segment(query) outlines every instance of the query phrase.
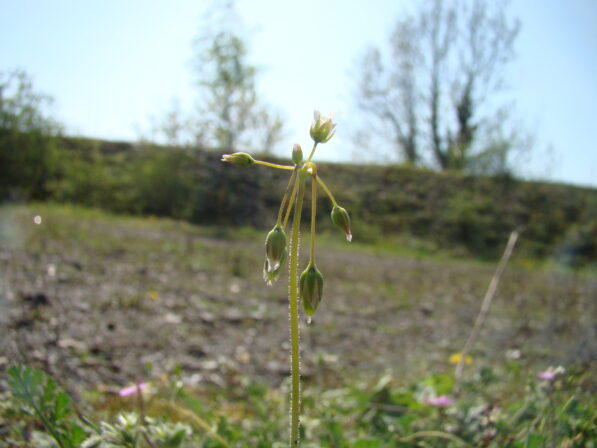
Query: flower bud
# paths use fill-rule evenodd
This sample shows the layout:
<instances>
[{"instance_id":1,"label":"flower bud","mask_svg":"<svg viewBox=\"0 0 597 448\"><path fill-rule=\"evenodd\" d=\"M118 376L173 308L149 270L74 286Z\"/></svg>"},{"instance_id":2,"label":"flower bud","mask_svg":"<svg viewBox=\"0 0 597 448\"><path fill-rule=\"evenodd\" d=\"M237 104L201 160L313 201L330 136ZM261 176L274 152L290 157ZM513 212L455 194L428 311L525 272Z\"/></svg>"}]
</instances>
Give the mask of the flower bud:
<instances>
[{"instance_id":1,"label":"flower bud","mask_svg":"<svg viewBox=\"0 0 597 448\"><path fill-rule=\"evenodd\" d=\"M223 155L221 161L227 162L232 164L236 166L244 167L245 168L254 165L255 161L250 154L242 152L231 154L227 154Z\"/></svg>"},{"instance_id":2,"label":"flower bud","mask_svg":"<svg viewBox=\"0 0 597 448\"><path fill-rule=\"evenodd\" d=\"M322 274L317 268L314 263L310 263L300 277L300 293L301 299L305 313L309 316L313 315L317 309L322 297L322 292L324 280Z\"/></svg>"},{"instance_id":3,"label":"flower bud","mask_svg":"<svg viewBox=\"0 0 597 448\"><path fill-rule=\"evenodd\" d=\"M301 146L299 144L295 144L293 147L292 154L292 161L297 165L298 165L302 162L303 158L303 154Z\"/></svg>"},{"instance_id":4,"label":"flower bud","mask_svg":"<svg viewBox=\"0 0 597 448\"><path fill-rule=\"evenodd\" d=\"M350 226L350 218L347 211L343 208L337 205L333 207L331 214L331 218L334 224L340 228L345 234L346 238L349 242L352 240L352 236Z\"/></svg>"},{"instance_id":5,"label":"flower bud","mask_svg":"<svg viewBox=\"0 0 597 448\"><path fill-rule=\"evenodd\" d=\"M266 272L269 274L278 271L281 265L285 260L287 255L286 240L286 236L284 231L281 226L277 225L268 234L265 241L266 253L266 260L264 270L264 277Z\"/></svg>"},{"instance_id":6,"label":"flower bud","mask_svg":"<svg viewBox=\"0 0 597 448\"><path fill-rule=\"evenodd\" d=\"M311 126L310 131L311 138L318 143L324 143L330 140L334 134L336 125L333 121L333 114L329 114L328 116L322 116L320 112L316 110L314 113L314 120Z\"/></svg>"}]
</instances>

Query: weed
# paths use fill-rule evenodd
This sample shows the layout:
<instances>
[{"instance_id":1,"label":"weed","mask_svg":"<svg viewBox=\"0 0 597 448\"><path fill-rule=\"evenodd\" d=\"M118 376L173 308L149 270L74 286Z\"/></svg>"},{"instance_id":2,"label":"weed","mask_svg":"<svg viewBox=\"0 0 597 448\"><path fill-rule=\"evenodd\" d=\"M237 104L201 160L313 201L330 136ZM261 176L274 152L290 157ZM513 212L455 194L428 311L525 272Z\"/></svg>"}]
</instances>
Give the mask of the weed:
<instances>
[{"instance_id":1,"label":"weed","mask_svg":"<svg viewBox=\"0 0 597 448\"><path fill-rule=\"evenodd\" d=\"M300 442L299 423L300 393L300 360L298 313L298 303L301 302L310 322L322 299L324 279L315 262L315 248L317 193L318 185L324 190L332 202L331 218L333 223L342 230L349 242L352 238L349 215L345 209L339 206L329 189L318 174L317 167L312 159L319 143L325 143L333 137L336 125L333 121L333 115L322 116L317 110L309 132L314 143L310 154L304 162L302 148L296 143L293 148L291 158L294 165L279 165L254 159L251 155L242 152L223 156L222 161L244 168L260 165L292 172L279 209L277 221L274 227L267 235L265 244L266 254L263 275L268 286L277 278L285 262L289 257L289 294L291 357L290 434L289 438L291 447L298 447ZM307 268L298 277L299 243L300 224L307 177L311 179L311 213L310 256ZM285 228L294 207L290 250L288 250Z\"/></svg>"}]
</instances>

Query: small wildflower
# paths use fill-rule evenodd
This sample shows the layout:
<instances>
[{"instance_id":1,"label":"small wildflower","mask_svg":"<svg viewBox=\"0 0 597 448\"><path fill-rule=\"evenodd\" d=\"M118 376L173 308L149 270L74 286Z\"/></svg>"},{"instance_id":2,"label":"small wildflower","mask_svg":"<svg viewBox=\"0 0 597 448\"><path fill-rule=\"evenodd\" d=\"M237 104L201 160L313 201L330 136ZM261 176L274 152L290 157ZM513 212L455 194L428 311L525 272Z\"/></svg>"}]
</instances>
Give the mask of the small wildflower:
<instances>
[{"instance_id":1,"label":"small wildflower","mask_svg":"<svg viewBox=\"0 0 597 448\"><path fill-rule=\"evenodd\" d=\"M332 210L331 216L333 223L341 229L344 233L348 242L352 241L352 237L350 225L350 218L347 211L342 207L335 205Z\"/></svg>"},{"instance_id":2,"label":"small wildflower","mask_svg":"<svg viewBox=\"0 0 597 448\"><path fill-rule=\"evenodd\" d=\"M506 358L514 360L517 360L521 358L522 354L520 350L516 349L506 350Z\"/></svg>"},{"instance_id":3,"label":"small wildflower","mask_svg":"<svg viewBox=\"0 0 597 448\"><path fill-rule=\"evenodd\" d=\"M450 356L449 361L452 364L459 364L461 361L462 357L462 353L455 353ZM468 355L464 358L464 363L468 365L472 364L473 360L472 356Z\"/></svg>"},{"instance_id":4,"label":"small wildflower","mask_svg":"<svg viewBox=\"0 0 597 448\"><path fill-rule=\"evenodd\" d=\"M221 161L233 164L233 165L246 168L249 167L255 163L255 161L250 154L242 152L231 154L227 154L223 155Z\"/></svg>"},{"instance_id":5,"label":"small wildflower","mask_svg":"<svg viewBox=\"0 0 597 448\"><path fill-rule=\"evenodd\" d=\"M333 122L334 114L332 113L327 116L322 116L320 112L316 110L314 113L314 120L311 126L310 131L310 135L316 143L324 143L330 140L334 136L336 124Z\"/></svg>"},{"instance_id":6,"label":"small wildflower","mask_svg":"<svg viewBox=\"0 0 597 448\"><path fill-rule=\"evenodd\" d=\"M547 370L540 372L537 373L537 377L540 379L547 381L552 381L559 375L565 373L565 369L561 366L559 366L555 368L550 366Z\"/></svg>"},{"instance_id":7,"label":"small wildflower","mask_svg":"<svg viewBox=\"0 0 597 448\"><path fill-rule=\"evenodd\" d=\"M56 275L56 268L55 264L49 264L47 267L47 275L50 277L55 277Z\"/></svg>"},{"instance_id":8,"label":"small wildflower","mask_svg":"<svg viewBox=\"0 0 597 448\"><path fill-rule=\"evenodd\" d=\"M159 293L157 291L153 290L152 290L148 292L148 297L152 300L154 301L158 299L159 297Z\"/></svg>"},{"instance_id":9,"label":"small wildflower","mask_svg":"<svg viewBox=\"0 0 597 448\"><path fill-rule=\"evenodd\" d=\"M148 383L144 382L140 382L136 384L122 389L118 392L119 396L124 397L125 397L137 394L138 392L142 392L146 391L148 387Z\"/></svg>"},{"instance_id":10,"label":"small wildflower","mask_svg":"<svg viewBox=\"0 0 597 448\"><path fill-rule=\"evenodd\" d=\"M292 154L292 161L297 165L298 165L302 162L303 158L303 154L301 146L299 144L295 144L293 147Z\"/></svg>"},{"instance_id":11,"label":"small wildflower","mask_svg":"<svg viewBox=\"0 0 597 448\"><path fill-rule=\"evenodd\" d=\"M440 395L442 396L432 397L427 399L426 402L427 404L438 407L449 407L455 404L452 398L447 395Z\"/></svg>"},{"instance_id":12,"label":"small wildflower","mask_svg":"<svg viewBox=\"0 0 597 448\"><path fill-rule=\"evenodd\" d=\"M317 309L322 297L322 292L324 280L322 274L317 268L314 263L310 263L308 267L303 272L300 277L300 291L301 299L305 313L309 316L313 315Z\"/></svg>"},{"instance_id":13,"label":"small wildflower","mask_svg":"<svg viewBox=\"0 0 597 448\"><path fill-rule=\"evenodd\" d=\"M33 219L34 224L39 225L42 223L42 217L40 215L36 215Z\"/></svg>"}]
</instances>

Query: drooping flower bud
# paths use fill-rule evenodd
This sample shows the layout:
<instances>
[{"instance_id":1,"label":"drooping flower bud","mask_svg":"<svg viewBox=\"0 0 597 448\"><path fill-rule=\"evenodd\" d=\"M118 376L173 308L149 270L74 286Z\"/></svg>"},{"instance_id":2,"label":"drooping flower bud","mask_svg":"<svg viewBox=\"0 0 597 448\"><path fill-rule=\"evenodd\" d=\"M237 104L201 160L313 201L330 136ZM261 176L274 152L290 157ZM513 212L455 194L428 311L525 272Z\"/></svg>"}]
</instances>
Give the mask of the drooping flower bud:
<instances>
[{"instance_id":1,"label":"drooping flower bud","mask_svg":"<svg viewBox=\"0 0 597 448\"><path fill-rule=\"evenodd\" d=\"M250 154L242 152L238 152L233 154L227 154L223 155L221 161L227 162L237 166L246 168L249 167L255 163L255 161Z\"/></svg>"},{"instance_id":2,"label":"drooping flower bud","mask_svg":"<svg viewBox=\"0 0 597 448\"><path fill-rule=\"evenodd\" d=\"M336 205L333 208L331 214L331 218L334 224L340 228L344 233L346 235L346 239L350 242L352 239L350 224L350 218L347 211L342 207Z\"/></svg>"},{"instance_id":3,"label":"drooping flower bud","mask_svg":"<svg viewBox=\"0 0 597 448\"><path fill-rule=\"evenodd\" d=\"M324 143L330 140L334 134L336 125L333 121L334 114L332 113L327 116L322 116L320 112L316 110L314 113L314 120L311 126L310 131L311 138L318 143Z\"/></svg>"},{"instance_id":4,"label":"drooping flower bud","mask_svg":"<svg viewBox=\"0 0 597 448\"><path fill-rule=\"evenodd\" d=\"M264 270L264 279L268 273L266 282L274 279L279 271L287 256L286 235L284 231L280 225L276 225L268 234L265 241L266 253L266 258ZM272 279L269 274L273 275Z\"/></svg>"},{"instance_id":5,"label":"drooping flower bud","mask_svg":"<svg viewBox=\"0 0 597 448\"><path fill-rule=\"evenodd\" d=\"M303 154L301 146L299 144L295 144L293 147L292 154L292 161L297 165L298 165L302 162L303 158Z\"/></svg>"},{"instance_id":6,"label":"drooping flower bud","mask_svg":"<svg viewBox=\"0 0 597 448\"><path fill-rule=\"evenodd\" d=\"M324 281L323 276L314 263L310 263L300 276L300 293L301 299L305 313L309 316L313 315L317 309L322 297L322 293Z\"/></svg>"}]
</instances>

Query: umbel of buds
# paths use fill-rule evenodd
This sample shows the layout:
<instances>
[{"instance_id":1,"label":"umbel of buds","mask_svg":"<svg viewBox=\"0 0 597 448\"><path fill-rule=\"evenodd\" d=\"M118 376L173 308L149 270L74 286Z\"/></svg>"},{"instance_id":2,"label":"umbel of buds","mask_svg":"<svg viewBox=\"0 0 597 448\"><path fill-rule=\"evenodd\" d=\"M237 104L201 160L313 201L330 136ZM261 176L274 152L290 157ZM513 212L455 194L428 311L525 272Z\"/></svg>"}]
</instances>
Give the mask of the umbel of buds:
<instances>
[{"instance_id":1,"label":"umbel of buds","mask_svg":"<svg viewBox=\"0 0 597 448\"><path fill-rule=\"evenodd\" d=\"M324 281L323 276L314 263L310 263L300 276L300 293L301 299L305 313L309 316L312 316L315 312L321 300Z\"/></svg>"},{"instance_id":2,"label":"umbel of buds","mask_svg":"<svg viewBox=\"0 0 597 448\"><path fill-rule=\"evenodd\" d=\"M342 207L335 205L332 210L331 215L332 222L343 231L346 237L347 241L351 242L352 238L350 223L350 218L347 211Z\"/></svg>"}]
</instances>

